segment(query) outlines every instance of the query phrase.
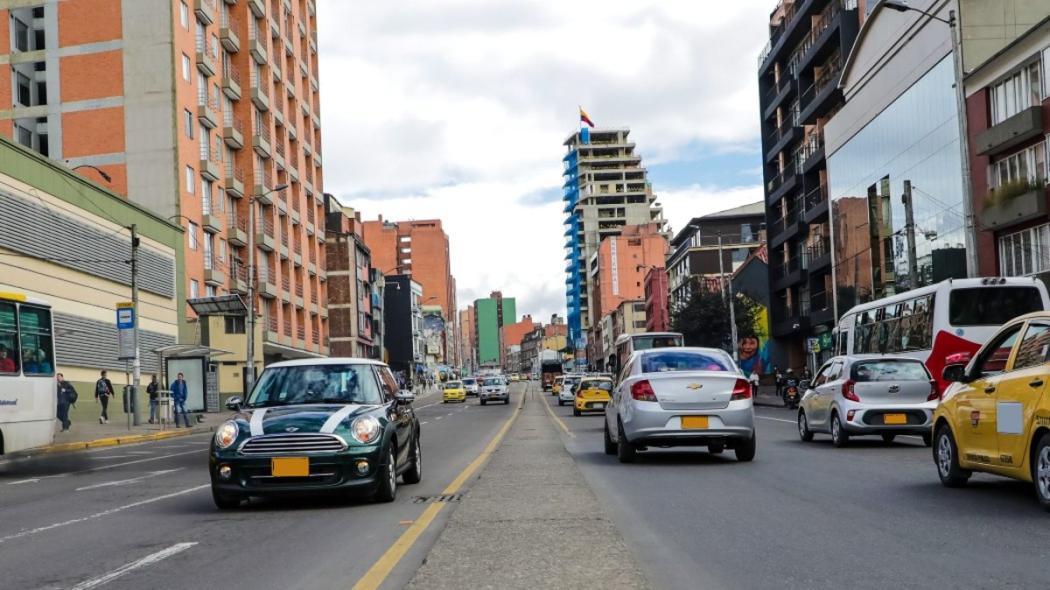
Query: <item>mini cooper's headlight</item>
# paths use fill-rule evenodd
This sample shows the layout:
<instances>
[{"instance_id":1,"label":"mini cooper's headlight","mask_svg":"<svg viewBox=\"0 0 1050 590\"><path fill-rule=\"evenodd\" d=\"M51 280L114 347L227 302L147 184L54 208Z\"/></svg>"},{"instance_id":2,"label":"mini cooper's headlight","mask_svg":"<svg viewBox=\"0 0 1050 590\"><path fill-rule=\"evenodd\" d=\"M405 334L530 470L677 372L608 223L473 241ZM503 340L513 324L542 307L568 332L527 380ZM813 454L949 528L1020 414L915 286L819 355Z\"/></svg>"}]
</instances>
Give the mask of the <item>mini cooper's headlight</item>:
<instances>
[{"instance_id":1,"label":"mini cooper's headlight","mask_svg":"<svg viewBox=\"0 0 1050 590\"><path fill-rule=\"evenodd\" d=\"M363 416L354 420L351 426L351 434L357 441L366 444L374 442L378 439L380 432L380 425L378 420L372 416Z\"/></svg>"},{"instance_id":2,"label":"mini cooper's headlight","mask_svg":"<svg viewBox=\"0 0 1050 590\"><path fill-rule=\"evenodd\" d=\"M239 434L239 429L237 425L234 421L226 421L216 430L215 439L216 444L220 449L225 449L231 446L236 440Z\"/></svg>"}]
</instances>

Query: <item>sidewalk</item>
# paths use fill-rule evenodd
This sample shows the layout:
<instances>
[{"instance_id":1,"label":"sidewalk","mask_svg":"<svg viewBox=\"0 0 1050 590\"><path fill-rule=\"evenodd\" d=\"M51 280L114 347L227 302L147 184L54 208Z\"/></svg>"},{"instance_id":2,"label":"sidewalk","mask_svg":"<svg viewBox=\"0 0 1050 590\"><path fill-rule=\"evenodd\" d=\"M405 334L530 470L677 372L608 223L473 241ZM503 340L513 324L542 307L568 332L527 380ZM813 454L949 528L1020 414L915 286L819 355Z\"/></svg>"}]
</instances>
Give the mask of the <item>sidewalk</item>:
<instances>
[{"instance_id":1,"label":"sidewalk","mask_svg":"<svg viewBox=\"0 0 1050 590\"><path fill-rule=\"evenodd\" d=\"M785 407L781 398L776 392L776 387L772 385L760 385L759 388L758 394L754 399L754 406L775 407L781 408Z\"/></svg>"},{"instance_id":2,"label":"sidewalk","mask_svg":"<svg viewBox=\"0 0 1050 590\"><path fill-rule=\"evenodd\" d=\"M195 416L191 415L192 428L176 428L170 423L164 426L147 423L149 413L148 405L143 413L140 425L128 428L127 414L122 411L122 404L118 403L109 405L109 422L101 425L98 421L99 406L91 401L86 402L82 399L70 414L72 424L69 431L61 432L61 425L55 420L55 434L54 443L49 446L25 451L26 454L36 454L62 452L156 440L211 431L225 419L225 414L203 414L204 422L194 423Z\"/></svg>"},{"instance_id":3,"label":"sidewalk","mask_svg":"<svg viewBox=\"0 0 1050 590\"><path fill-rule=\"evenodd\" d=\"M637 589L649 587L622 538L563 445L559 432L543 408L543 400L534 392L528 393L519 417L471 489L466 493L408 588L432 590L469 588L518 589L552 588Z\"/></svg>"}]
</instances>

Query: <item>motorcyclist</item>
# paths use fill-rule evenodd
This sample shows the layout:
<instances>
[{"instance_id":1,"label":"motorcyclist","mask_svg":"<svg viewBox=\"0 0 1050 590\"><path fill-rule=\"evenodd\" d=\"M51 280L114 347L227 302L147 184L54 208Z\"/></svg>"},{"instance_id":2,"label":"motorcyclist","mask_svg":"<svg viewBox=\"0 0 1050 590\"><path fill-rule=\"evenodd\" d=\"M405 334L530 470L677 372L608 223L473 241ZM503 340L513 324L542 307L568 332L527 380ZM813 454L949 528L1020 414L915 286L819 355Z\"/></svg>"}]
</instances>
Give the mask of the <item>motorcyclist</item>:
<instances>
[{"instance_id":1,"label":"motorcyclist","mask_svg":"<svg viewBox=\"0 0 1050 590\"><path fill-rule=\"evenodd\" d=\"M782 397L784 400L785 405L787 405L787 400L789 389L798 387L798 380L792 368L788 368L784 380L782 391Z\"/></svg>"}]
</instances>

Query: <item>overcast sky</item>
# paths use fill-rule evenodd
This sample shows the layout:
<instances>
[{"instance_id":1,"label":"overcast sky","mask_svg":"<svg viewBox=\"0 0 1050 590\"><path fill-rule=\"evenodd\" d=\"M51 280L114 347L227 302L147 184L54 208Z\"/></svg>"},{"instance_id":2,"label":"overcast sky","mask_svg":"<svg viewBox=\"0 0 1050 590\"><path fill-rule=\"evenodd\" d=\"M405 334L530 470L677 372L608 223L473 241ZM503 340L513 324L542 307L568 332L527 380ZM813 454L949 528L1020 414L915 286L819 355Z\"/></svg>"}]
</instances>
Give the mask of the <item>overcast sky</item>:
<instances>
[{"instance_id":1,"label":"overcast sky","mask_svg":"<svg viewBox=\"0 0 1050 590\"><path fill-rule=\"evenodd\" d=\"M577 105L583 105L598 126L629 126L660 202L675 232L693 217L762 199L758 129L756 59L767 39L767 22L774 0L567 0L397 0L393 1L319 0L320 77L325 189L369 219L442 219L450 240L452 268L458 282L460 308L496 289L517 298L517 310L538 319L564 313L564 231L561 199L563 140L578 128Z\"/></svg>"}]
</instances>

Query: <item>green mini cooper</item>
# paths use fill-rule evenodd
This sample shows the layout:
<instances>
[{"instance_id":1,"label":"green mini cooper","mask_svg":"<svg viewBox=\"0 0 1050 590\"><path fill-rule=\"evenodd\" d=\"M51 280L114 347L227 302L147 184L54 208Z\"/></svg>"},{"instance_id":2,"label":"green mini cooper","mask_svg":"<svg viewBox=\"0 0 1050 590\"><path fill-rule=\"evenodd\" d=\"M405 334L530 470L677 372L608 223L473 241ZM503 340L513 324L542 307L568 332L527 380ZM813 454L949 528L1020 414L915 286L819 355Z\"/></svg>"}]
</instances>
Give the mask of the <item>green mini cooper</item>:
<instances>
[{"instance_id":1,"label":"green mini cooper","mask_svg":"<svg viewBox=\"0 0 1050 590\"><path fill-rule=\"evenodd\" d=\"M390 369L381 362L352 358L294 360L268 365L247 400L230 398L226 407L238 413L217 428L209 452L209 469L214 503L221 509L237 508L247 497L309 492L334 492L370 497L379 502L390 502L396 497L398 475L406 485L421 481L420 424L412 409L413 394L400 391Z\"/></svg>"}]
</instances>

